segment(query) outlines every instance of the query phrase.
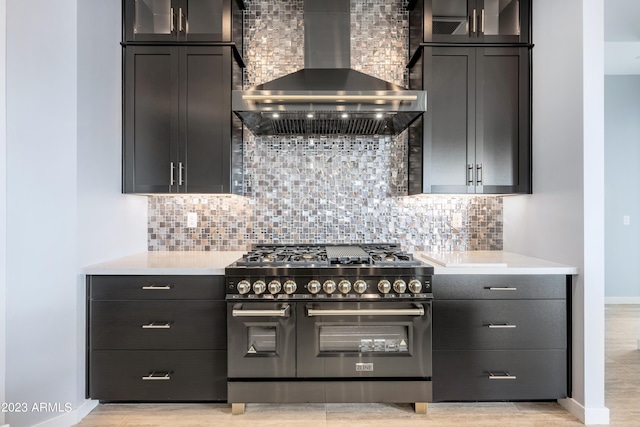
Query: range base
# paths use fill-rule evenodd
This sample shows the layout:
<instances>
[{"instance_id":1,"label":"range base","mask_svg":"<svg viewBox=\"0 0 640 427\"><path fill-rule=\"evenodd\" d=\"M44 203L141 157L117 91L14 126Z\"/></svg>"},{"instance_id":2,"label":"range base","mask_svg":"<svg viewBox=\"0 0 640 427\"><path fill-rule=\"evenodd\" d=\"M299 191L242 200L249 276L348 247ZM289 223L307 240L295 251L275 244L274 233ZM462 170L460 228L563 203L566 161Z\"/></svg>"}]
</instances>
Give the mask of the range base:
<instances>
[{"instance_id":1,"label":"range base","mask_svg":"<svg viewBox=\"0 0 640 427\"><path fill-rule=\"evenodd\" d=\"M232 404L232 413L235 415L244 413L244 404L249 403L414 403L416 413L427 414L427 402L432 402L432 381L424 379L414 380L365 381L353 380L317 381L284 380L272 381L232 380L228 381L228 402Z\"/></svg>"}]
</instances>

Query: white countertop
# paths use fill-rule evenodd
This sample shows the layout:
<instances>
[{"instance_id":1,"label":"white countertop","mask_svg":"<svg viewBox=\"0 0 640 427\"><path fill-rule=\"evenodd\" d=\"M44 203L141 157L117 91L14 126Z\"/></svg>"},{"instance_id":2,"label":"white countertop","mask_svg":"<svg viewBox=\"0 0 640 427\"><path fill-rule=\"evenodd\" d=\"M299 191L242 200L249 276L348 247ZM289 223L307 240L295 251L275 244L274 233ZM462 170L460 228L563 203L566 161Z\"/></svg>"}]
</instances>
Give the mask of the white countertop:
<instances>
[{"instance_id":1,"label":"white countertop","mask_svg":"<svg viewBox=\"0 0 640 427\"><path fill-rule=\"evenodd\" d=\"M155 252L146 252L115 259L100 263L87 266L83 268L82 273L90 275L224 275L225 267L242 257L245 252L241 251L193 251L189 252L171 251L159 251Z\"/></svg>"},{"instance_id":2,"label":"white countertop","mask_svg":"<svg viewBox=\"0 0 640 427\"><path fill-rule=\"evenodd\" d=\"M414 256L423 261L434 266L434 274L556 274L569 275L578 274L578 268L546 260L503 251L454 251L450 252L417 252Z\"/></svg>"},{"instance_id":3,"label":"white countertop","mask_svg":"<svg viewBox=\"0 0 640 427\"><path fill-rule=\"evenodd\" d=\"M171 251L159 251L157 252L145 252L87 266L82 269L82 274L95 275L224 275L225 267L242 257L244 251L193 251L189 252ZM415 258L434 266L434 274L558 274L569 275L578 273L578 268L544 260L502 251L460 251L458 252L415 252Z\"/></svg>"}]
</instances>

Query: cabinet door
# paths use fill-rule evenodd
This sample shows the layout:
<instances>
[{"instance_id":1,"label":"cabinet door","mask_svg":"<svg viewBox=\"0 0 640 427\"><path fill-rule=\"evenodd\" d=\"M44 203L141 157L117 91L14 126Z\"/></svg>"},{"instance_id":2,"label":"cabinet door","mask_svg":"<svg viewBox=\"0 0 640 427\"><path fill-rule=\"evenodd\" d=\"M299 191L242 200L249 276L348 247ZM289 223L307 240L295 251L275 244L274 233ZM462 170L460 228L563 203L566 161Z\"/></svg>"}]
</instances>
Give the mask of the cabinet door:
<instances>
[{"instance_id":1,"label":"cabinet door","mask_svg":"<svg viewBox=\"0 0 640 427\"><path fill-rule=\"evenodd\" d=\"M176 10L174 3L177 0L124 0L123 9L123 28L125 41L173 41L177 38L176 27Z\"/></svg>"},{"instance_id":2,"label":"cabinet door","mask_svg":"<svg viewBox=\"0 0 640 427\"><path fill-rule=\"evenodd\" d=\"M177 52L174 48L166 46L137 46L124 48L124 94L123 189L124 193L164 193L177 191L177 187L171 181L176 163L178 119L178 87L177 83L178 63Z\"/></svg>"},{"instance_id":3,"label":"cabinet door","mask_svg":"<svg viewBox=\"0 0 640 427\"><path fill-rule=\"evenodd\" d=\"M428 94L428 107L423 119L422 134L416 133L415 137L423 140L411 144L422 157L421 169L415 166L410 156L410 194L420 193L420 185L415 183L421 171L422 177L421 193L463 194L467 193L502 194L531 192L530 79L529 60L530 50L526 48L445 47L423 47L423 86Z\"/></svg>"},{"instance_id":4,"label":"cabinet door","mask_svg":"<svg viewBox=\"0 0 640 427\"><path fill-rule=\"evenodd\" d=\"M529 124L530 116L529 73L528 48L481 48L477 50L476 132L475 180L477 193L492 194L519 193L530 193L530 135Z\"/></svg>"},{"instance_id":5,"label":"cabinet door","mask_svg":"<svg viewBox=\"0 0 640 427\"><path fill-rule=\"evenodd\" d=\"M530 4L529 0L418 0L409 4L410 12L410 27L414 29L421 27L423 42L476 43L529 43Z\"/></svg>"},{"instance_id":6,"label":"cabinet door","mask_svg":"<svg viewBox=\"0 0 640 427\"><path fill-rule=\"evenodd\" d=\"M474 139L475 135L475 61L474 48L455 47L451 48L437 47L424 47L424 85L428 95L428 107L423 119L423 193L459 193L475 192L473 185L469 186L468 171L468 159L473 159L475 155Z\"/></svg>"},{"instance_id":7,"label":"cabinet door","mask_svg":"<svg viewBox=\"0 0 640 427\"><path fill-rule=\"evenodd\" d=\"M177 175L181 192L198 193L213 193L230 192L231 174L230 166L231 162L231 47L198 47L191 46L181 48L180 71L179 157Z\"/></svg>"},{"instance_id":8,"label":"cabinet door","mask_svg":"<svg viewBox=\"0 0 640 427\"><path fill-rule=\"evenodd\" d=\"M178 38L183 41L231 41L231 15L230 0L182 0L178 8Z\"/></svg>"},{"instance_id":9,"label":"cabinet door","mask_svg":"<svg viewBox=\"0 0 640 427\"><path fill-rule=\"evenodd\" d=\"M124 41L153 41L160 42L183 41L231 41L231 0L124 0Z\"/></svg>"}]
</instances>

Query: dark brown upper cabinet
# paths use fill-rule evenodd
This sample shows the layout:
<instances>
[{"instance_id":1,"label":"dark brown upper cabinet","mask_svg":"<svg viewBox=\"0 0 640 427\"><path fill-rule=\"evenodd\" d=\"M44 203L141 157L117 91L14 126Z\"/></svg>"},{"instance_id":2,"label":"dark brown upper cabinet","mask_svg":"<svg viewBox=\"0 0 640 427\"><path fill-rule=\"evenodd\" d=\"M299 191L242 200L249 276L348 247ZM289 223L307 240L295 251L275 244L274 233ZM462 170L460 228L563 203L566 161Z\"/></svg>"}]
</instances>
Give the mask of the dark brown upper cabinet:
<instances>
[{"instance_id":1,"label":"dark brown upper cabinet","mask_svg":"<svg viewBox=\"0 0 640 427\"><path fill-rule=\"evenodd\" d=\"M423 42L470 43L530 43L530 25L531 7L530 0L411 0L408 6L410 13L411 52L415 52L419 44Z\"/></svg>"},{"instance_id":2,"label":"dark brown upper cabinet","mask_svg":"<svg viewBox=\"0 0 640 427\"><path fill-rule=\"evenodd\" d=\"M155 45L151 46L128 46L124 48L124 78L123 193L240 193L242 182L242 124L231 112L231 90L240 88L242 72L240 66L234 58L232 46L176 46Z\"/></svg>"},{"instance_id":3,"label":"dark brown upper cabinet","mask_svg":"<svg viewBox=\"0 0 640 427\"><path fill-rule=\"evenodd\" d=\"M410 70L410 85L412 89L425 89L428 94L427 113L409 129L409 194L502 194L531 193L531 112L530 61L531 49L527 47L479 47L457 46L447 47L425 46L418 52L419 58Z\"/></svg>"},{"instance_id":4,"label":"dark brown upper cabinet","mask_svg":"<svg viewBox=\"0 0 640 427\"><path fill-rule=\"evenodd\" d=\"M123 42L130 42L232 42L241 43L242 31L242 14L243 2L239 0L123 0Z\"/></svg>"}]
</instances>

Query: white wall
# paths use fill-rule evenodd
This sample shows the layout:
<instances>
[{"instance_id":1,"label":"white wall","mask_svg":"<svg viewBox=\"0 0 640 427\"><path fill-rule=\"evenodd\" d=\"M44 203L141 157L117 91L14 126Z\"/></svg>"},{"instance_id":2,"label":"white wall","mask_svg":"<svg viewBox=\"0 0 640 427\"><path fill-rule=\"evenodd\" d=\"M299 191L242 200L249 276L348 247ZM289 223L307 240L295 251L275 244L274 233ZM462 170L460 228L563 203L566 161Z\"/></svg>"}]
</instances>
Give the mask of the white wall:
<instances>
[{"instance_id":1,"label":"white wall","mask_svg":"<svg viewBox=\"0 0 640 427\"><path fill-rule=\"evenodd\" d=\"M636 273L637 263L640 258L640 195L637 190L640 186L640 103L640 75L612 75L605 77L605 215L606 222L605 231L605 290L607 303L640 303L640 278ZM623 225L623 215L630 215L630 225Z\"/></svg>"},{"instance_id":2,"label":"white wall","mask_svg":"<svg viewBox=\"0 0 640 427\"><path fill-rule=\"evenodd\" d=\"M603 57L604 53L603 0L538 0L533 3L533 40L534 44L533 75L533 196L504 198L504 246L506 250L578 266L581 272L573 281L573 362L573 396L561 403L588 424L608 423L609 413L604 404L604 246L604 92Z\"/></svg>"},{"instance_id":3,"label":"white wall","mask_svg":"<svg viewBox=\"0 0 640 427\"><path fill-rule=\"evenodd\" d=\"M79 254L80 266L107 259L147 250L147 197L121 194L122 132L122 48L119 44L121 40L121 1L78 0L78 157L77 161L78 177L78 243L81 249Z\"/></svg>"},{"instance_id":4,"label":"white wall","mask_svg":"<svg viewBox=\"0 0 640 427\"><path fill-rule=\"evenodd\" d=\"M77 260L76 229L77 216L76 183L76 138L77 126L76 109L76 13L75 0L8 0L7 5L7 69L7 299L7 359L6 397L9 402L26 402L29 408L27 413L7 413L7 422L16 427L31 425L51 417L51 413L30 411L32 404L41 402L77 405L76 379L79 374L76 353L77 308L76 293Z\"/></svg>"},{"instance_id":5,"label":"white wall","mask_svg":"<svg viewBox=\"0 0 640 427\"><path fill-rule=\"evenodd\" d=\"M28 403L29 412L7 414L6 420L13 427L38 425L65 426L75 423L88 407L84 400L84 342L85 320L84 283L79 267L88 263L146 250L146 198L120 195L120 96L120 2L96 0L7 0L7 66L6 211L7 216L6 257L6 373L4 401ZM31 411L33 403L60 404L61 411ZM71 404L72 413L64 413L65 403Z\"/></svg>"},{"instance_id":6,"label":"white wall","mask_svg":"<svg viewBox=\"0 0 640 427\"><path fill-rule=\"evenodd\" d=\"M6 75L5 71L6 63L6 0L0 0L0 402L6 402L5 391L6 361L6 157ZM4 413L0 412L0 425L4 424L5 418Z\"/></svg>"}]
</instances>

